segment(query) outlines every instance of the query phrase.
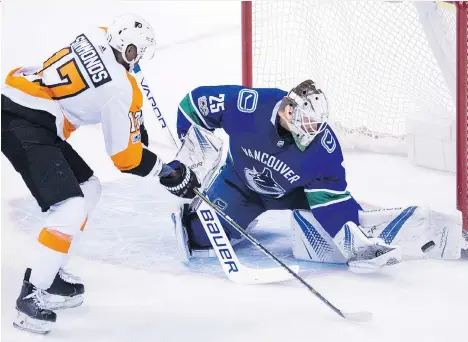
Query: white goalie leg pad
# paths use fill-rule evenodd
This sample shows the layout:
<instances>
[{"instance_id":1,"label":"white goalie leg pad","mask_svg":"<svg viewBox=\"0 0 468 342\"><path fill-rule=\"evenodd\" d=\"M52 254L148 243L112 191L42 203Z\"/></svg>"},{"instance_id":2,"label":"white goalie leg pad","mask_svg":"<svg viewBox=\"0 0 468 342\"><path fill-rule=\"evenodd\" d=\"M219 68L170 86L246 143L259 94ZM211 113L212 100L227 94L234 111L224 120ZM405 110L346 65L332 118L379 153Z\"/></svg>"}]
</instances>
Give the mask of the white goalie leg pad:
<instances>
[{"instance_id":1,"label":"white goalie leg pad","mask_svg":"<svg viewBox=\"0 0 468 342\"><path fill-rule=\"evenodd\" d=\"M177 243L177 252L178 250L177 256L179 260L185 263L188 263L191 256L188 239L188 235L187 231L182 222L182 219L184 211L184 203L182 203L179 208L179 210L171 215L174 227L174 231Z\"/></svg>"},{"instance_id":2,"label":"white goalie leg pad","mask_svg":"<svg viewBox=\"0 0 468 342\"><path fill-rule=\"evenodd\" d=\"M386 243L398 245L402 249L403 257L407 259L436 258L434 259L459 259L464 242L462 235L462 218L461 213L457 211L449 212L441 212L435 211L428 207L424 207L412 206L413 207L401 208L385 209L360 212L359 218L361 227L367 235L383 239Z\"/></svg>"},{"instance_id":3,"label":"white goalie leg pad","mask_svg":"<svg viewBox=\"0 0 468 342\"><path fill-rule=\"evenodd\" d=\"M333 239L315 218L312 212L308 210L294 210L292 219L293 239L293 254L296 259L332 263L347 263L351 271L358 273L366 273L378 271L382 267L395 264L401 261L401 253L397 247L389 246L378 239L368 239L360 229L354 223L350 222L343 227Z\"/></svg>"},{"instance_id":4,"label":"white goalie leg pad","mask_svg":"<svg viewBox=\"0 0 468 342\"><path fill-rule=\"evenodd\" d=\"M315 218L310 210L293 210L291 222L292 222L293 240L293 254L296 259L319 262L338 263L346 263L348 259L345 258L335 244L332 238Z\"/></svg>"}]
</instances>

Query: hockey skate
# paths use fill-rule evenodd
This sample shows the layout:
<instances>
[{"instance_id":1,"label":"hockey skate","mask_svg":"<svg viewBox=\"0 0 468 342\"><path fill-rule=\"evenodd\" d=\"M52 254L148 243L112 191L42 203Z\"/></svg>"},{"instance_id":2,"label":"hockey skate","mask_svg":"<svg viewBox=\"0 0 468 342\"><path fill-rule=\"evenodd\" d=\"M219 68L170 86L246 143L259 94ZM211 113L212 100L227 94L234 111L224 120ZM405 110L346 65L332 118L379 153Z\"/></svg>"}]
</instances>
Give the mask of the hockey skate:
<instances>
[{"instance_id":1,"label":"hockey skate","mask_svg":"<svg viewBox=\"0 0 468 342\"><path fill-rule=\"evenodd\" d=\"M80 278L73 275L63 268L60 268L51 286L47 291L48 295L45 304L48 309L54 310L58 310L77 307L83 303L84 286Z\"/></svg>"},{"instance_id":2,"label":"hockey skate","mask_svg":"<svg viewBox=\"0 0 468 342\"><path fill-rule=\"evenodd\" d=\"M56 321L56 314L52 311L46 308L45 302L48 295L45 291L37 288L31 283L29 281L31 269L27 269L25 273L23 284L20 294L16 302L16 306L17 314L13 322L14 327L27 331L40 334L46 334L50 332L52 324Z\"/></svg>"}]
</instances>

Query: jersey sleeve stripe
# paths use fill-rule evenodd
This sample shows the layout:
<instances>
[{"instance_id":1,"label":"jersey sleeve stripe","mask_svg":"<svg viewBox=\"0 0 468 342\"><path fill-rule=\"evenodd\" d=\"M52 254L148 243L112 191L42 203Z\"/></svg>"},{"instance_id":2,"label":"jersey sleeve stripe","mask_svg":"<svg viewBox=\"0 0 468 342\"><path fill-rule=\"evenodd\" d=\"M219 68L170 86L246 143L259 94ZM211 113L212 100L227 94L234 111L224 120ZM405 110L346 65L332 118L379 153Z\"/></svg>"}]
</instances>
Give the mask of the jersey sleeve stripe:
<instances>
[{"instance_id":1,"label":"jersey sleeve stripe","mask_svg":"<svg viewBox=\"0 0 468 342\"><path fill-rule=\"evenodd\" d=\"M47 87L43 87L37 82L33 82L22 76L16 75L14 74L21 68L18 68L11 71L7 76L5 83L10 86L19 90L27 94L35 97L52 101L52 97L50 92Z\"/></svg>"},{"instance_id":2,"label":"jersey sleeve stripe","mask_svg":"<svg viewBox=\"0 0 468 342\"><path fill-rule=\"evenodd\" d=\"M136 168L140 165L142 159L143 151L141 140L141 134L139 129L131 133L130 122L129 123L129 135L128 144L125 150L119 152L111 156L112 161L117 168L122 171L127 171ZM127 73L128 78L133 90L132 101L129 111L134 113L142 109L143 101L142 94L134 77Z\"/></svg>"},{"instance_id":3,"label":"jersey sleeve stripe","mask_svg":"<svg viewBox=\"0 0 468 342\"><path fill-rule=\"evenodd\" d=\"M68 139L72 133L76 130L76 128L64 115L63 120L64 118L63 125L63 137L66 139Z\"/></svg>"},{"instance_id":4,"label":"jersey sleeve stripe","mask_svg":"<svg viewBox=\"0 0 468 342\"><path fill-rule=\"evenodd\" d=\"M324 190L311 192L306 190L305 192L310 208L312 209L320 207L327 206L337 203L345 201L351 199L351 196L348 190L343 193L336 193L336 191Z\"/></svg>"},{"instance_id":5,"label":"jersey sleeve stripe","mask_svg":"<svg viewBox=\"0 0 468 342\"><path fill-rule=\"evenodd\" d=\"M193 107L188 94L182 99L182 100L179 104L179 109L184 116L190 123L195 124L196 124L203 127L203 125L201 121L198 117L196 113L196 111Z\"/></svg>"}]
</instances>

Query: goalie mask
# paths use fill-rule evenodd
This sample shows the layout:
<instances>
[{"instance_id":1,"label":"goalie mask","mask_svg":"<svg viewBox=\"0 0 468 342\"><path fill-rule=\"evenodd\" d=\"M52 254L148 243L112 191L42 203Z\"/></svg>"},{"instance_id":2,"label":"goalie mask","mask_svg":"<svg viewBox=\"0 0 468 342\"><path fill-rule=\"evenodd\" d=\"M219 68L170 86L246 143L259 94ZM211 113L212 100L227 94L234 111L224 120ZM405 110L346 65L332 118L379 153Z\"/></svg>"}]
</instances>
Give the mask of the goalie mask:
<instances>
[{"instance_id":1,"label":"goalie mask","mask_svg":"<svg viewBox=\"0 0 468 342\"><path fill-rule=\"evenodd\" d=\"M150 59L154 56L156 43L153 29L149 23L146 20L139 16L131 14L127 14L117 18L114 21L107 29L107 38L109 45L121 53L124 61L129 64L131 71L134 66L141 58ZM128 60L125 51L129 45L134 45L137 50L137 56L132 60Z\"/></svg>"},{"instance_id":2,"label":"goalie mask","mask_svg":"<svg viewBox=\"0 0 468 342\"><path fill-rule=\"evenodd\" d=\"M283 100L280 106L280 113L285 112L281 116L286 124L288 129L292 134L299 149L303 152L314 138L319 134L327 127L328 113L328 107L327 100L321 89L318 89L312 80L306 80L291 90Z\"/></svg>"}]
</instances>

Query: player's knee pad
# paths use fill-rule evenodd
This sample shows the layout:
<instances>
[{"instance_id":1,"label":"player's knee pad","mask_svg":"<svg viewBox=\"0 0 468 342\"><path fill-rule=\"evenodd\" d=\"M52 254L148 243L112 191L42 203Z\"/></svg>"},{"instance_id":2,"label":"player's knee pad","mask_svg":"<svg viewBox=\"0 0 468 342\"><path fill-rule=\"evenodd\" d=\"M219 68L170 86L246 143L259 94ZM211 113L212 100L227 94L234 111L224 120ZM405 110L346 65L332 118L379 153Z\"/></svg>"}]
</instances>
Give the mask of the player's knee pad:
<instances>
[{"instance_id":1,"label":"player's knee pad","mask_svg":"<svg viewBox=\"0 0 468 342\"><path fill-rule=\"evenodd\" d=\"M102 190L101 184L98 178L94 175L85 182L80 184L84 197L86 204L86 210L89 215L95 208L100 198Z\"/></svg>"},{"instance_id":2,"label":"player's knee pad","mask_svg":"<svg viewBox=\"0 0 468 342\"><path fill-rule=\"evenodd\" d=\"M72 197L56 204L52 205L49 210L45 225L39 235L38 241L43 245L51 249L64 254L68 253L73 237L80 229L86 221L87 214L85 201L83 197Z\"/></svg>"}]
</instances>

